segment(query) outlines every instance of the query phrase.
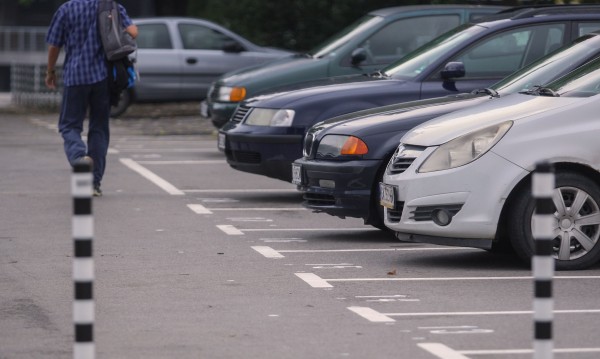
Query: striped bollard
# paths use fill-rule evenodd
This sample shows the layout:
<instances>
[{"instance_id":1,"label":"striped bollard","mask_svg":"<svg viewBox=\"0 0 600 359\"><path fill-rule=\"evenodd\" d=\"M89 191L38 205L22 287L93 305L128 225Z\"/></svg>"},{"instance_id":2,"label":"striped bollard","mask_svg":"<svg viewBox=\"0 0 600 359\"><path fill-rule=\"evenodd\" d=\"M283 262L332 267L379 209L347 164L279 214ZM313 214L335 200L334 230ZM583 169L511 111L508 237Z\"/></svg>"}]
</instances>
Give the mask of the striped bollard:
<instances>
[{"instance_id":1,"label":"striped bollard","mask_svg":"<svg viewBox=\"0 0 600 359\"><path fill-rule=\"evenodd\" d=\"M93 359L95 355L95 346L93 340L93 326L95 315L93 296L94 264L92 254L93 226L92 205L92 181L91 164L80 161L74 165L72 180L72 190L74 215L72 221L72 232L74 243L73 275L74 285L74 304L73 308L74 334L75 339L73 355L74 359Z\"/></svg>"},{"instance_id":2,"label":"striped bollard","mask_svg":"<svg viewBox=\"0 0 600 359\"><path fill-rule=\"evenodd\" d=\"M536 202L536 209L533 220L534 228L533 234L535 251L532 260L532 264L534 283L534 332L534 359L553 359L552 325L553 315L552 281L554 274L554 264L552 241L554 237L553 232L555 207L552 200L555 184L554 168L551 164L544 162L536 165L532 183L532 192Z\"/></svg>"}]
</instances>

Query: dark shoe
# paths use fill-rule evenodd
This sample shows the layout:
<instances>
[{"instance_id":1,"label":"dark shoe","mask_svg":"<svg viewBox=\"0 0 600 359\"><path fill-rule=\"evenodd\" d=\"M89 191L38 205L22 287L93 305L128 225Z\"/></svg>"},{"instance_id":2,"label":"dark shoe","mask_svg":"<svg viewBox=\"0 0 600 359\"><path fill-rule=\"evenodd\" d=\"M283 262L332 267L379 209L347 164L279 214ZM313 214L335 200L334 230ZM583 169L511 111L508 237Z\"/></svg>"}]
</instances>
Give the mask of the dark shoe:
<instances>
[{"instance_id":1,"label":"dark shoe","mask_svg":"<svg viewBox=\"0 0 600 359\"><path fill-rule=\"evenodd\" d=\"M93 171L93 159L89 156L85 155L87 156L80 157L74 162L77 163L82 163L89 164L91 170Z\"/></svg>"},{"instance_id":2,"label":"dark shoe","mask_svg":"<svg viewBox=\"0 0 600 359\"><path fill-rule=\"evenodd\" d=\"M100 185L96 185L96 183L93 187L93 196L96 197L101 197L102 195L102 191L100 187Z\"/></svg>"}]
</instances>

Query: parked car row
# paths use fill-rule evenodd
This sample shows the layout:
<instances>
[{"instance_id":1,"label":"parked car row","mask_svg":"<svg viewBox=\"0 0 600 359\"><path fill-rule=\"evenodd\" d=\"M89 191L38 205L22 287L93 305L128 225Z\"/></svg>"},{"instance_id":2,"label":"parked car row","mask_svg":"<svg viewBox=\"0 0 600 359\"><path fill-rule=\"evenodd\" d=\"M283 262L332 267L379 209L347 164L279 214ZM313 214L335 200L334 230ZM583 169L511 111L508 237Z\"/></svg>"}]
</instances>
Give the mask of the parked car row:
<instances>
[{"instance_id":1,"label":"parked car row","mask_svg":"<svg viewBox=\"0 0 600 359\"><path fill-rule=\"evenodd\" d=\"M293 182L304 195L303 206L340 217L358 217L379 228L393 231L400 240L475 247L491 250L510 248L527 261L533 253L532 220L535 204L531 195L531 172L538 161L551 161L557 170L554 254L558 269L583 269L600 261L600 161L591 142L598 132L593 123L596 98L600 90L600 30L600 5L514 8L456 27L371 74L329 77L317 86L280 90L244 99L219 133L217 146L225 153L231 168ZM265 73L273 63L240 73ZM223 78L236 78L234 73Z\"/></svg>"},{"instance_id":2,"label":"parked car row","mask_svg":"<svg viewBox=\"0 0 600 359\"><path fill-rule=\"evenodd\" d=\"M210 116L215 127L221 127L230 119L238 104L243 100L265 93L278 91L283 88L304 87L308 86L310 81L337 76L367 74L374 72L393 62L441 34L457 26L497 12L505 8L496 6L454 5L435 5L433 6L400 6L372 11L335 35L308 53L282 59L264 66L243 69L226 74L212 85L207 99L208 111L203 115Z\"/></svg>"}]
</instances>

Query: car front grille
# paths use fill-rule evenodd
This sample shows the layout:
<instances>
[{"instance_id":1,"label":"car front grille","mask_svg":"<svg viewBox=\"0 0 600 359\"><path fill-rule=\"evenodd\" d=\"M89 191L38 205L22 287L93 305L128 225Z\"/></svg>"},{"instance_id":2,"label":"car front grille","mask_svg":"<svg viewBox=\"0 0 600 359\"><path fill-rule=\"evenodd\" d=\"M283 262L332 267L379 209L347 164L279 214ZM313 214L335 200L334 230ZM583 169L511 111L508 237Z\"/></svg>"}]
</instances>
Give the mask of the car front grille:
<instances>
[{"instance_id":1,"label":"car front grille","mask_svg":"<svg viewBox=\"0 0 600 359\"><path fill-rule=\"evenodd\" d=\"M386 208L387 213L388 217L387 217L389 222L394 223L399 223L402 215L404 206L404 202L396 202L396 208L392 210L393 209Z\"/></svg>"},{"instance_id":2,"label":"car front grille","mask_svg":"<svg viewBox=\"0 0 600 359\"><path fill-rule=\"evenodd\" d=\"M411 158L405 157L395 157L388 168L390 174L399 174L405 172L410 166L414 161L417 158L413 157Z\"/></svg>"},{"instance_id":3,"label":"car front grille","mask_svg":"<svg viewBox=\"0 0 600 359\"><path fill-rule=\"evenodd\" d=\"M332 195L320 194L309 193L305 193L303 197L307 202L308 205L315 206L328 206L335 205L335 199Z\"/></svg>"},{"instance_id":4,"label":"car front grille","mask_svg":"<svg viewBox=\"0 0 600 359\"><path fill-rule=\"evenodd\" d=\"M232 151L228 150L225 152L227 159L234 162L243 163L257 164L261 163L261 154L257 152L241 151Z\"/></svg>"},{"instance_id":5,"label":"car front grille","mask_svg":"<svg viewBox=\"0 0 600 359\"><path fill-rule=\"evenodd\" d=\"M303 153L304 157L308 158L311 156L312 152L312 147L315 139L314 135L315 134L309 133L305 136L304 140L303 149Z\"/></svg>"},{"instance_id":6,"label":"car front grille","mask_svg":"<svg viewBox=\"0 0 600 359\"><path fill-rule=\"evenodd\" d=\"M232 117L231 116L231 121L236 122L242 122L245 118L251 109L251 107L240 105L236 110Z\"/></svg>"},{"instance_id":7,"label":"car front grille","mask_svg":"<svg viewBox=\"0 0 600 359\"><path fill-rule=\"evenodd\" d=\"M393 175L401 174L406 171L419 156L424 151L425 147L405 145L401 144L391 158L388 164L387 170L388 174Z\"/></svg>"}]
</instances>

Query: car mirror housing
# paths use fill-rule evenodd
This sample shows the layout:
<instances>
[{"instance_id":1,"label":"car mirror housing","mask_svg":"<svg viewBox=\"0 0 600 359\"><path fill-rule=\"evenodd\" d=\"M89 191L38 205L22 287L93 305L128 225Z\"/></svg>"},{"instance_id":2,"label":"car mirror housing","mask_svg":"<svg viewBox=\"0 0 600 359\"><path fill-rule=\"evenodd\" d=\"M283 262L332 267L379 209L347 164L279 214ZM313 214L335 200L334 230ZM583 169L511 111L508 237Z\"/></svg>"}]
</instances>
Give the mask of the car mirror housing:
<instances>
[{"instance_id":1,"label":"car mirror housing","mask_svg":"<svg viewBox=\"0 0 600 359\"><path fill-rule=\"evenodd\" d=\"M441 75L442 79L446 80L456 78L464 77L466 73L464 63L460 62L450 62L446 64L441 72Z\"/></svg>"},{"instance_id":2,"label":"car mirror housing","mask_svg":"<svg viewBox=\"0 0 600 359\"><path fill-rule=\"evenodd\" d=\"M351 63L354 67L358 65L367 59L367 53L365 49L363 48L357 48L351 52Z\"/></svg>"},{"instance_id":3,"label":"car mirror housing","mask_svg":"<svg viewBox=\"0 0 600 359\"><path fill-rule=\"evenodd\" d=\"M235 41L228 41L222 46L222 50L226 52L233 53L237 53L241 52L245 50L243 46L239 43Z\"/></svg>"}]
</instances>

